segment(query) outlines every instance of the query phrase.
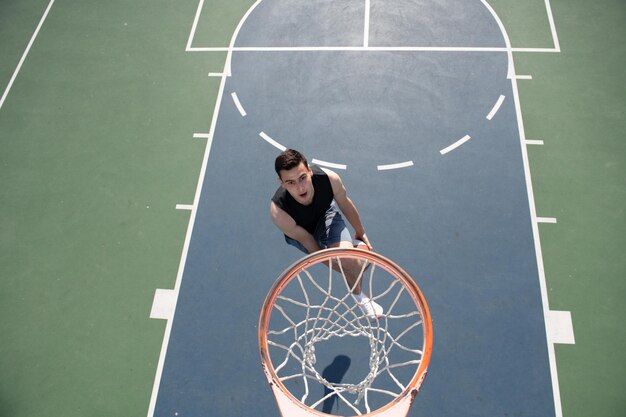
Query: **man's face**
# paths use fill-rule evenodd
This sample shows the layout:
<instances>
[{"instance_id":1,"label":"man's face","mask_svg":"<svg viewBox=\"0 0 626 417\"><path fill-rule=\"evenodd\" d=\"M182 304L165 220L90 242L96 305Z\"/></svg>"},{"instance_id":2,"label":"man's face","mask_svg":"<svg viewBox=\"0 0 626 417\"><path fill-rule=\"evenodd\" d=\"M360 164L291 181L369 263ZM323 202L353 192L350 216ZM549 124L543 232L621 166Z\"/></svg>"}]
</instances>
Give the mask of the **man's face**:
<instances>
[{"instance_id":1,"label":"man's face","mask_svg":"<svg viewBox=\"0 0 626 417\"><path fill-rule=\"evenodd\" d=\"M312 170L301 162L299 165L289 170L281 170L279 173L281 186L286 189L293 198L299 203L303 205L307 205L311 204L313 200L314 190L312 182Z\"/></svg>"}]
</instances>

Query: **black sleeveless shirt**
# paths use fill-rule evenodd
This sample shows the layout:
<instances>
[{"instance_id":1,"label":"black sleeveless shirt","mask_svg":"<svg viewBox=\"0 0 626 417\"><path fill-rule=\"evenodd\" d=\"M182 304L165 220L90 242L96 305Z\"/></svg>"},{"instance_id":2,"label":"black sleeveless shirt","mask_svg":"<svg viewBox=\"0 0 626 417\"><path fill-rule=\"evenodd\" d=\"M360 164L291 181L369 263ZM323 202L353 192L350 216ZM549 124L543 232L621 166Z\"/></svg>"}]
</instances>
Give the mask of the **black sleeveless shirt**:
<instances>
[{"instance_id":1,"label":"black sleeveless shirt","mask_svg":"<svg viewBox=\"0 0 626 417\"><path fill-rule=\"evenodd\" d=\"M282 187L278 189L272 198L274 203L288 214L295 220L296 224L306 229L309 233L314 234L317 223L323 217L333 201L334 195L330 181L326 173L320 168L311 164L311 169L313 173L312 180L314 191L313 200L311 204L307 206L300 204L291 196L287 190Z\"/></svg>"}]
</instances>

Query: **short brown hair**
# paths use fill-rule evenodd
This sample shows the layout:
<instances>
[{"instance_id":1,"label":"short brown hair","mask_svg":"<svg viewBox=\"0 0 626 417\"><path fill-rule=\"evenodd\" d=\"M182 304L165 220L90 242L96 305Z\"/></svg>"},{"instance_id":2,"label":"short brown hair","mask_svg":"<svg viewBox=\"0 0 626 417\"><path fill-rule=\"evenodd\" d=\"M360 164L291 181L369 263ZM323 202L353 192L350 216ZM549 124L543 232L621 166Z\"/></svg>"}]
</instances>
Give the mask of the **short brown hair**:
<instances>
[{"instance_id":1,"label":"short brown hair","mask_svg":"<svg viewBox=\"0 0 626 417\"><path fill-rule=\"evenodd\" d=\"M295 150L291 149L287 149L277 156L275 163L275 171L280 178L280 171L285 170L289 170L297 166L302 162L307 169L308 167L308 163L305 157L299 152Z\"/></svg>"}]
</instances>

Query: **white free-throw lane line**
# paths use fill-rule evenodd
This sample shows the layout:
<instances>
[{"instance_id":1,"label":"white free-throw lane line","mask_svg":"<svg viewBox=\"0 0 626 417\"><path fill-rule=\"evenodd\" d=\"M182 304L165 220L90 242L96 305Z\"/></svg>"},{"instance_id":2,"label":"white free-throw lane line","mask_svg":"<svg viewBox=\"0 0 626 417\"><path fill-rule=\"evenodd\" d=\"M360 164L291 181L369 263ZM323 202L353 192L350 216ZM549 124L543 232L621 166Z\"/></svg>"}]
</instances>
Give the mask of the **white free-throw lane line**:
<instances>
[{"instance_id":1,"label":"white free-throw lane line","mask_svg":"<svg viewBox=\"0 0 626 417\"><path fill-rule=\"evenodd\" d=\"M520 146L523 162L529 210L532 219L536 219L536 208L529 163L528 152L525 142L525 133L518 87L516 78L512 76L511 83L514 104L520 141ZM545 319L550 311L549 305L548 293L538 224L536 221L532 221L532 228L540 289L544 314ZM546 334L548 355L553 392L555 417L563 417L558 374L556 364L556 356L554 344L550 342L550 336L547 321L546 319ZM485 6L492 14L501 29L506 45L509 50L509 72L515 75L515 66L512 54L516 49L511 47L511 41L501 20L486 0L481 0ZM540 49L535 52L560 52L559 47L551 49ZM525 51L533 51L531 48Z\"/></svg>"},{"instance_id":2,"label":"white free-throw lane line","mask_svg":"<svg viewBox=\"0 0 626 417\"><path fill-rule=\"evenodd\" d=\"M234 103L242 117L245 117L247 113L246 112L241 104L236 92L232 92L234 93L231 93L231 96L234 102Z\"/></svg>"},{"instance_id":3,"label":"white free-throw lane line","mask_svg":"<svg viewBox=\"0 0 626 417\"><path fill-rule=\"evenodd\" d=\"M492 120L495 115L498 111L502 104L505 98L505 96L504 95L500 95L497 101L489 113L486 117L487 118L485 119Z\"/></svg>"},{"instance_id":4,"label":"white free-throw lane line","mask_svg":"<svg viewBox=\"0 0 626 417\"><path fill-rule=\"evenodd\" d=\"M50 0L50 1L31 38L16 68L0 100L0 109L2 108L4 103L21 68L43 24L46 19L51 8L55 0Z\"/></svg>"},{"instance_id":5,"label":"white free-throw lane line","mask_svg":"<svg viewBox=\"0 0 626 417\"><path fill-rule=\"evenodd\" d=\"M273 139L265 133L260 131L259 135L262 138L267 142L278 149L284 152L287 148L278 142Z\"/></svg>"},{"instance_id":6,"label":"white free-throw lane line","mask_svg":"<svg viewBox=\"0 0 626 417\"><path fill-rule=\"evenodd\" d=\"M178 296L184 274L192 233L194 228L197 210L206 173L214 136L215 128L220 109L227 77L222 77L217 95L211 122L208 134L194 134L194 137L201 137L207 139L206 145L195 193L193 205L191 212L178 269L175 284L171 315L167 321L165 332L158 361L154 382L150 399L147 415L149 417L153 417L154 415L159 390L170 339ZM229 61L225 63L224 73L228 73Z\"/></svg>"},{"instance_id":7,"label":"white free-throw lane line","mask_svg":"<svg viewBox=\"0 0 626 417\"><path fill-rule=\"evenodd\" d=\"M380 171L391 170L405 168L410 167L414 165L413 161L405 161L407 162L395 163L396 164L378 165L376 170Z\"/></svg>"},{"instance_id":8,"label":"white free-throw lane line","mask_svg":"<svg viewBox=\"0 0 626 417\"><path fill-rule=\"evenodd\" d=\"M455 142L451 145L441 150L440 151L441 155L444 155L457 148L472 138L468 135L465 135L464 137Z\"/></svg>"}]
</instances>

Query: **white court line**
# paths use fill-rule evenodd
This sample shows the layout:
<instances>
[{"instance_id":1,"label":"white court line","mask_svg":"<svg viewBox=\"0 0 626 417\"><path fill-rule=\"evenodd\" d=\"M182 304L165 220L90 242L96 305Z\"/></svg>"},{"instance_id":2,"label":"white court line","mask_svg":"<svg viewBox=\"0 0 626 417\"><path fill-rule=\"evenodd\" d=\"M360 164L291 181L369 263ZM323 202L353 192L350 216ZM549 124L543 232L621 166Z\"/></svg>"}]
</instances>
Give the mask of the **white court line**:
<instances>
[{"instance_id":1,"label":"white court line","mask_svg":"<svg viewBox=\"0 0 626 417\"><path fill-rule=\"evenodd\" d=\"M234 103L242 117L245 117L247 114L240 102L240 101L236 93L237 92L233 92L232 94L231 92L231 96L234 102Z\"/></svg>"},{"instance_id":2,"label":"white court line","mask_svg":"<svg viewBox=\"0 0 626 417\"><path fill-rule=\"evenodd\" d=\"M528 145L544 145L544 141L542 140L532 140L526 139L525 142Z\"/></svg>"},{"instance_id":3,"label":"white court line","mask_svg":"<svg viewBox=\"0 0 626 417\"><path fill-rule=\"evenodd\" d=\"M210 77L216 77L220 78L223 77L227 76L226 77L230 76L230 74L224 73L209 72L208 75Z\"/></svg>"},{"instance_id":4,"label":"white court line","mask_svg":"<svg viewBox=\"0 0 626 417\"><path fill-rule=\"evenodd\" d=\"M226 63L224 71L225 73L230 75L232 73L231 68L232 55L235 47L235 42L242 27L244 23L250 15L255 9L263 0L257 0L246 12L239 22L231 38L228 49L227 48L228 53L226 59Z\"/></svg>"},{"instance_id":5,"label":"white court line","mask_svg":"<svg viewBox=\"0 0 626 417\"><path fill-rule=\"evenodd\" d=\"M55 0L50 0L50 1L32 36L17 66L0 100L0 109L2 108L4 103L21 68L43 24L46 19L49 12Z\"/></svg>"},{"instance_id":6,"label":"white court line","mask_svg":"<svg viewBox=\"0 0 626 417\"><path fill-rule=\"evenodd\" d=\"M222 77L217 95L210 128L208 134L194 134L194 137L206 137L207 141L198 180L192 209L186 233L176 279L174 291L175 296L171 315L167 321L157 367L147 415L149 417L153 417L155 409L166 357L170 339L178 296L181 285L196 217L198 205L206 173L213 140L213 136L219 113L223 96L226 81L227 77ZM225 71L230 64L227 58L225 65Z\"/></svg>"},{"instance_id":7,"label":"white court line","mask_svg":"<svg viewBox=\"0 0 626 417\"><path fill-rule=\"evenodd\" d=\"M546 10L548 17L554 44L554 49L556 52L560 52L560 46L557 33L553 15L551 9L550 0L545 0Z\"/></svg>"},{"instance_id":8,"label":"white court line","mask_svg":"<svg viewBox=\"0 0 626 417\"><path fill-rule=\"evenodd\" d=\"M278 149L284 152L287 148L270 137L265 133L260 131L259 135L262 138L267 142Z\"/></svg>"},{"instance_id":9,"label":"white court line","mask_svg":"<svg viewBox=\"0 0 626 417\"><path fill-rule=\"evenodd\" d=\"M377 168L378 171L391 170L404 168L413 166L414 165L413 161L408 161L399 163L383 165L378 165Z\"/></svg>"},{"instance_id":10,"label":"white court line","mask_svg":"<svg viewBox=\"0 0 626 417\"><path fill-rule=\"evenodd\" d=\"M192 51L193 49L191 46L193 41L201 13L203 6L204 0L200 0L198 5L192 26L186 47L186 51Z\"/></svg>"},{"instance_id":11,"label":"white court line","mask_svg":"<svg viewBox=\"0 0 626 417\"><path fill-rule=\"evenodd\" d=\"M199 138L208 139L212 137L212 134L210 133L194 133L193 136L193 138Z\"/></svg>"},{"instance_id":12,"label":"white court line","mask_svg":"<svg viewBox=\"0 0 626 417\"><path fill-rule=\"evenodd\" d=\"M504 95L500 95L497 101L489 113L486 117L486 119L491 120L495 115L501 106L505 98L505 96Z\"/></svg>"},{"instance_id":13,"label":"white court line","mask_svg":"<svg viewBox=\"0 0 626 417\"><path fill-rule=\"evenodd\" d=\"M546 278L539 232L539 227L537 221L532 221L531 224L534 243L535 253L538 275L545 325L547 347L554 404L555 417L563 417L558 371L556 364L556 356L554 344L550 342L549 317L550 311ZM531 219L536 219L536 208L528 155L528 150L525 144L525 132L518 87L517 80L513 77L511 84L513 95L513 101L515 109L523 163L528 203ZM486 0L481 0L485 6L490 11L497 22L500 28L504 38L506 46L510 49L509 56L510 73L515 75L514 61L512 55L515 51L511 46L511 41L501 20ZM560 52L558 46L553 49L544 49L540 48L536 50L528 49L534 52Z\"/></svg>"},{"instance_id":14,"label":"white court line","mask_svg":"<svg viewBox=\"0 0 626 417\"><path fill-rule=\"evenodd\" d=\"M176 207L177 210L190 210L190 211L194 209L194 207L193 205L177 204Z\"/></svg>"},{"instance_id":15,"label":"white court line","mask_svg":"<svg viewBox=\"0 0 626 417\"><path fill-rule=\"evenodd\" d=\"M315 47L313 46L302 46L298 47L193 47L186 50L189 52L227 52L231 51L238 52L338 52L347 51L370 52L507 52L554 53L560 51L553 48L516 48L494 47L422 47L416 46L412 47L408 46L390 47L336 46Z\"/></svg>"},{"instance_id":16,"label":"white court line","mask_svg":"<svg viewBox=\"0 0 626 417\"><path fill-rule=\"evenodd\" d=\"M171 317L167 322L157 366L156 372L147 415L149 417L153 417L155 412L156 404L169 344L175 313L177 298L183 277L189 249L190 242L194 227L198 205L206 173L214 135L216 123L219 115L227 77L222 77L215 104L201 168L197 185L193 204L194 208L191 212L180 261L174 289L176 296ZM240 21L231 39L230 45L224 66L224 73L229 75L234 43L240 29L244 22L255 7L262 1L258 0L247 12ZM202 8L203 0L201 0L197 12L192 33L195 33L195 29L200 12ZM192 37L190 38L187 50L191 50L190 45Z\"/></svg>"},{"instance_id":17,"label":"white court line","mask_svg":"<svg viewBox=\"0 0 626 417\"><path fill-rule=\"evenodd\" d=\"M468 135L465 135L464 137L455 142L451 145L441 150L440 151L441 155L444 155L457 148L472 138Z\"/></svg>"},{"instance_id":18,"label":"white court line","mask_svg":"<svg viewBox=\"0 0 626 417\"><path fill-rule=\"evenodd\" d=\"M548 217L536 217L536 219L537 223L554 224L558 223L556 218Z\"/></svg>"},{"instance_id":19,"label":"white court line","mask_svg":"<svg viewBox=\"0 0 626 417\"><path fill-rule=\"evenodd\" d=\"M339 46L335 47L234 47L234 41L238 34L242 24L262 0L257 0L254 5L249 8L247 12L242 18L232 37L230 47L191 47L196 32L199 19L203 6L204 0L200 0L198 6L188 41L186 51L191 52L231 52L235 51L272 52L285 51L283 52L300 51L413 51L440 51L479 52L506 52L551 53L560 52L560 48L549 0L545 0L546 8L547 12L554 44L554 48L512 48L509 41L506 47L484 47L486 48L475 47L369 47L369 22L370 7L368 7L371 0L366 0L366 19L364 31L368 33L365 38L363 47L343 47ZM495 17L497 16L489 4L485 3L485 5ZM226 73L229 73L230 67L230 62L228 62L227 69ZM499 26L503 28L500 21ZM508 35L506 37L508 41Z\"/></svg>"},{"instance_id":20,"label":"white court line","mask_svg":"<svg viewBox=\"0 0 626 417\"><path fill-rule=\"evenodd\" d=\"M317 165L324 166L330 168L340 169L345 170L347 169L347 165L334 163L320 160L316 159L312 159L312 163Z\"/></svg>"},{"instance_id":21,"label":"white court line","mask_svg":"<svg viewBox=\"0 0 626 417\"><path fill-rule=\"evenodd\" d=\"M369 39L370 17L370 0L365 0L365 12L364 31L363 46L368 48L369 44Z\"/></svg>"},{"instance_id":22,"label":"white court line","mask_svg":"<svg viewBox=\"0 0 626 417\"><path fill-rule=\"evenodd\" d=\"M532 75L516 75L515 78L519 80L532 80Z\"/></svg>"}]
</instances>

